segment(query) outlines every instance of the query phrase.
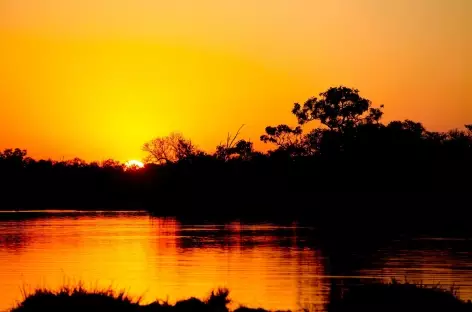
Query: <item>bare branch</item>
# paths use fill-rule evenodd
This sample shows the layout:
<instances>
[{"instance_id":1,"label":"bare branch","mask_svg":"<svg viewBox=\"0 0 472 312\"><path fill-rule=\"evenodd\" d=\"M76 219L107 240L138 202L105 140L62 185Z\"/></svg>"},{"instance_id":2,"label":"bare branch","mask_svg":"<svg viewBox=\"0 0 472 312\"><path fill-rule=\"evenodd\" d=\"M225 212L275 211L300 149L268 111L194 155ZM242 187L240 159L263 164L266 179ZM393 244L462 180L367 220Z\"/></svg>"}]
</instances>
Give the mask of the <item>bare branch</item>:
<instances>
[{"instance_id":1,"label":"bare branch","mask_svg":"<svg viewBox=\"0 0 472 312\"><path fill-rule=\"evenodd\" d=\"M243 123L237 131L235 135L231 141L230 145L228 146L231 147L232 147L234 143L234 142L237 138L239 136L241 129L246 125L244 124Z\"/></svg>"}]
</instances>

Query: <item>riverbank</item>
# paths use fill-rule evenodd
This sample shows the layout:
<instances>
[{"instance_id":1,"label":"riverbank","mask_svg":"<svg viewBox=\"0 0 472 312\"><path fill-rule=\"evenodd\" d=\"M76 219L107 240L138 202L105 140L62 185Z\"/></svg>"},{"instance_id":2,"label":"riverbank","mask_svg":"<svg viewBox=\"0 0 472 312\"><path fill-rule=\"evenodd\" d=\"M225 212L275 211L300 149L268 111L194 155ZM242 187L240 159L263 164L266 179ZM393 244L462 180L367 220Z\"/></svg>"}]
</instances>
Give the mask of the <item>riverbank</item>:
<instances>
[{"instance_id":1,"label":"riverbank","mask_svg":"<svg viewBox=\"0 0 472 312\"><path fill-rule=\"evenodd\" d=\"M228 304L231 302L228 289L220 289L216 291L212 291L209 297L203 300L191 298L177 302L173 305L165 301L158 301L148 304L141 304L141 298L131 298L123 292L116 292L110 289L102 290L88 290L79 285L75 287L64 287L58 290L38 289L30 294L25 294L25 299L10 311L15 312L26 312L47 311L51 312L68 311L81 311L93 312L97 311L140 312L229 312ZM437 286L430 287L423 285L393 282L389 283L373 282L365 285L351 286L345 290L341 299L333 299L326 307L326 312L363 312L402 311L406 312L429 311L467 312L472 310L472 303L461 300L458 296L457 290L453 289L448 290ZM256 309L244 307L239 307L232 312L269 312L261 308Z\"/></svg>"}]
</instances>

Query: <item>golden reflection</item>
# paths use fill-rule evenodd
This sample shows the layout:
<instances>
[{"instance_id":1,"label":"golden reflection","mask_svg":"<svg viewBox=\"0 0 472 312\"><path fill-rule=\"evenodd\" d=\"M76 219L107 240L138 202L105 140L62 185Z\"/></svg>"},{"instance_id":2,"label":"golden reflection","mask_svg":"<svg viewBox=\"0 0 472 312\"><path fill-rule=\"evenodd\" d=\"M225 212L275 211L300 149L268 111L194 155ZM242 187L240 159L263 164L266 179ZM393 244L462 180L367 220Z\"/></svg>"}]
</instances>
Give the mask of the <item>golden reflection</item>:
<instances>
[{"instance_id":1,"label":"golden reflection","mask_svg":"<svg viewBox=\"0 0 472 312\"><path fill-rule=\"evenodd\" d=\"M39 213L33 217L0 218L0 310L9 309L21 296L21 289L29 290L39 286L55 288L68 283L84 282L86 286L125 289L132 295L144 297L145 301L168 298L170 302L194 296L201 298L207 296L210 290L219 287L229 287L235 306L239 304L275 310L280 309L321 308L320 304L327 301L330 291L330 274L325 266L326 257L311 244L304 242L312 234L294 224L284 227L267 224L253 225L235 222L224 225L194 225L184 224L174 219L152 218L143 213L75 213L59 214L45 213L42 217ZM405 279L428 284L455 285L460 287L460 296L466 300L472 298L472 277L467 242L455 242L454 252L440 247L440 242L419 242L414 246L392 246L390 250L380 250L376 262L371 263L372 268L349 273L367 278L376 277Z\"/></svg>"},{"instance_id":2,"label":"golden reflection","mask_svg":"<svg viewBox=\"0 0 472 312\"><path fill-rule=\"evenodd\" d=\"M11 307L15 300L21 299L21 288L31 289L38 286L55 287L80 281L91 287L107 287L111 285L115 288L126 289L133 295L142 296L148 301L158 298L173 301L193 296L206 297L211 289L227 286L231 291L231 297L237 304L270 309L297 309L326 301L329 289L323 286L324 269L320 252L310 248L297 247L296 228L283 230L286 236L274 234L278 228L271 225L244 225L237 222L222 226L192 226L180 224L176 219L152 218L145 215L118 214L114 215L98 215L79 214L74 217L52 217L10 222L0 221L0 230L14 238L15 244L7 244L4 239L0 241L0 310Z\"/></svg>"}]
</instances>

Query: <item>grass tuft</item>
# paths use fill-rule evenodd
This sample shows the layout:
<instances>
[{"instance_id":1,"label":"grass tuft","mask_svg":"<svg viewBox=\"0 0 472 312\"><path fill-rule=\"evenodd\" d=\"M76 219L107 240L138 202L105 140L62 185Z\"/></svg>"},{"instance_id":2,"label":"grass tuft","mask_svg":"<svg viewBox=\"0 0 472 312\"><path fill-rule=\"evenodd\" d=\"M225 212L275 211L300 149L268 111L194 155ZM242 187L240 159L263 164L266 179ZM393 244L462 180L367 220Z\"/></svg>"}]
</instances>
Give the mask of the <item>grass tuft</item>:
<instances>
[{"instance_id":1,"label":"grass tuft","mask_svg":"<svg viewBox=\"0 0 472 312\"><path fill-rule=\"evenodd\" d=\"M13 312L30 311L88 311L88 312L109 310L118 311L135 311L140 305L141 298L133 298L127 295L125 291L121 291L117 292L110 288L106 289L98 289L90 290L85 288L82 283L75 286L64 286L56 290L52 290L41 288L36 289L33 293L28 294L23 290L24 299L19 305L12 310Z\"/></svg>"},{"instance_id":2,"label":"grass tuft","mask_svg":"<svg viewBox=\"0 0 472 312\"><path fill-rule=\"evenodd\" d=\"M452 312L461 311L472 311L472 305L458 298L458 288L454 287L447 289L438 284L431 286L406 282L402 283L394 279L388 283L384 283L379 281L375 281L365 284L357 286L352 286L347 290L339 301L330 303L328 307L328 312L355 312L360 311L367 312L382 311L386 312L400 311L409 312L428 311L433 312L438 311L448 311Z\"/></svg>"}]
</instances>

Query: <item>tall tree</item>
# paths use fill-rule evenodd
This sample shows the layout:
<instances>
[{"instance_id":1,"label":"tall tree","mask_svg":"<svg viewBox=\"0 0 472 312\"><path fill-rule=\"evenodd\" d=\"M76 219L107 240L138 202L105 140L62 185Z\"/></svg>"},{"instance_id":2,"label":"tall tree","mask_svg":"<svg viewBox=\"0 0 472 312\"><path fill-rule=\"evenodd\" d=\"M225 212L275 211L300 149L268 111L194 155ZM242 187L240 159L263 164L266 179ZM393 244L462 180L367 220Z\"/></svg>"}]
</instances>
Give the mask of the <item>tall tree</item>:
<instances>
[{"instance_id":1,"label":"tall tree","mask_svg":"<svg viewBox=\"0 0 472 312\"><path fill-rule=\"evenodd\" d=\"M172 133L165 137L157 137L144 144L142 150L148 154L145 161L149 163L161 164L166 163L174 163L184 159L187 159L198 154L197 148L193 145L191 141L184 138L182 134L178 133Z\"/></svg>"},{"instance_id":2,"label":"tall tree","mask_svg":"<svg viewBox=\"0 0 472 312\"><path fill-rule=\"evenodd\" d=\"M292 112L297 118L300 125L314 120L318 120L330 130L342 133L349 129L361 124L365 124L378 123L383 115L382 109L383 105L378 108L373 108L371 101L359 95L359 90L342 86L330 88L326 91L319 94L320 98L314 97L307 100L302 107L299 103L295 103Z\"/></svg>"},{"instance_id":3,"label":"tall tree","mask_svg":"<svg viewBox=\"0 0 472 312\"><path fill-rule=\"evenodd\" d=\"M108 160L104 160L101 164L102 168L117 170L123 170L124 166L123 164L122 164L118 161L111 159L106 159Z\"/></svg>"},{"instance_id":4,"label":"tall tree","mask_svg":"<svg viewBox=\"0 0 472 312\"><path fill-rule=\"evenodd\" d=\"M17 148L15 149L6 149L2 152L0 152L0 164L3 163L6 167L15 168L20 168L24 166L24 162L28 151Z\"/></svg>"},{"instance_id":5,"label":"tall tree","mask_svg":"<svg viewBox=\"0 0 472 312\"><path fill-rule=\"evenodd\" d=\"M237 140L241 130L245 125L243 124L237 131L233 137L230 133L227 134L227 138L225 144L221 143L217 146L215 154L216 158L226 161L230 159L234 155L239 155L239 158L247 160L253 152L253 143L245 140Z\"/></svg>"},{"instance_id":6,"label":"tall tree","mask_svg":"<svg viewBox=\"0 0 472 312\"><path fill-rule=\"evenodd\" d=\"M260 140L265 143L272 143L277 145L279 150L282 150L294 152L302 147L302 130L300 126L293 128L284 124L282 124L274 127L269 126L265 129L266 133L260 137Z\"/></svg>"}]
</instances>

